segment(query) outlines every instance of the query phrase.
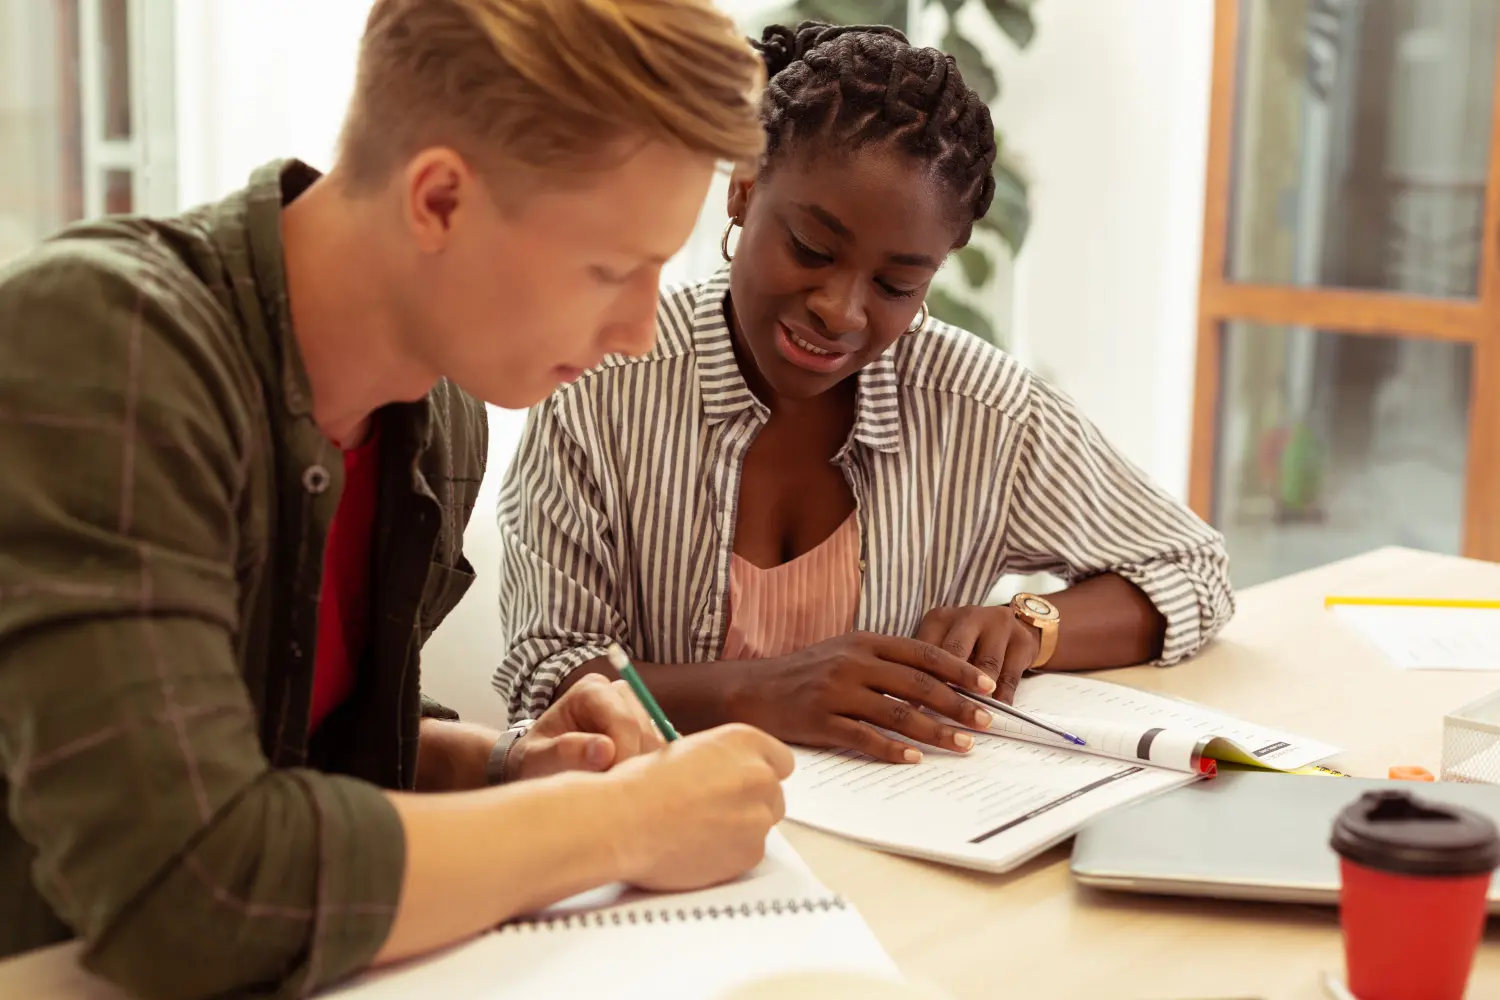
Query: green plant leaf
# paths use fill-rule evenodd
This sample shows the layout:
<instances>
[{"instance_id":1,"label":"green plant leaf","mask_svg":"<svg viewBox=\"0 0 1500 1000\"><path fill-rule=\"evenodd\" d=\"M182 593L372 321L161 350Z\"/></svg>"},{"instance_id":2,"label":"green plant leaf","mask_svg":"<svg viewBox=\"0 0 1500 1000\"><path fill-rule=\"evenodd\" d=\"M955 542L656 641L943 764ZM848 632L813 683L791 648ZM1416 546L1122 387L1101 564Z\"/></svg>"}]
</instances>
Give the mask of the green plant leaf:
<instances>
[{"instance_id":1,"label":"green plant leaf","mask_svg":"<svg viewBox=\"0 0 1500 1000\"><path fill-rule=\"evenodd\" d=\"M790 21L794 24L801 20L811 20L834 24L884 24L907 30L907 0L796 0L790 9L796 13Z\"/></svg>"},{"instance_id":2,"label":"green plant leaf","mask_svg":"<svg viewBox=\"0 0 1500 1000\"><path fill-rule=\"evenodd\" d=\"M992 104L999 95L999 80L979 50L972 42L958 32L951 22L940 47L954 57L966 84L973 89L986 104Z\"/></svg>"},{"instance_id":3,"label":"green plant leaf","mask_svg":"<svg viewBox=\"0 0 1500 1000\"><path fill-rule=\"evenodd\" d=\"M796 0L792 2L766 10L758 11L756 18L737 21L746 33L756 39L760 38L764 27L773 24L793 24L808 17L807 9L813 5L804 0Z\"/></svg>"},{"instance_id":4,"label":"green plant leaf","mask_svg":"<svg viewBox=\"0 0 1500 1000\"><path fill-rule=\"evenodd\" d=\"M1018 253L1024 243L1030 222L1030 207L1025 181L1008 165L997 159L993 171L996 186L993 200L987 215L975 223L977 227L995 233L1008 245L1013 253Z\"/></svg>"},{"instance_id":5,"label":"green plant leaf","mask_svg":"<svg viewBox=\"0 0 1500 1000\"><path fill-rule=\"evenodd\" d=\"M984 0L985 6L991 18L1001 30L1020 48L1025 49L1035 37L1036 27L1029 9L1031 3L1018 0Z\"/></svg>"},{"instance_id":6,"label":"green plant leaf","mask_svg":"<svg viewBox=\"0 0 1500 1000\"><path fill-rule=\"evenodd\" d=\"M926 300L931 315L942 321L964 329L989 343L998 347L1004 346L999 342L995 329L988 319L976 310L940 289L931 289Z\"/></svg>"},{"instance_id":7,"label":"green plant leaf","mask_svg":"<svg viewBox=\"0 0 1500 1000\"><path fill-rule=\"evenodd\" d=\"M983 287L994 274L994 263L986 252L981 248L970 244L957 251L955 258L962 270L969 285L976 289Z\"/></svg>"}]
</instances>

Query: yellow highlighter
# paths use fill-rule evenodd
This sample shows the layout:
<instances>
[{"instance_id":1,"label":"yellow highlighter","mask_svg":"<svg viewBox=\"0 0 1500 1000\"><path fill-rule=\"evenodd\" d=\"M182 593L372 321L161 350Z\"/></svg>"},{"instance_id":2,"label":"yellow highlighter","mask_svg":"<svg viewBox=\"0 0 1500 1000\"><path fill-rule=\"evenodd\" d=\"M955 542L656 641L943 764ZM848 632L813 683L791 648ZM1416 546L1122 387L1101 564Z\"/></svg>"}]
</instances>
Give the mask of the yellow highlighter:
<instances>
[{"instance_id":1,"label":"yellow highlighter","mask_svg":"<svg viewBox=\"0 0 1500 1000\"><path fill-rule=\"evenodd\" d=\"M1331 595L1324 598L1325 608L1341 605L1442 608L1485 609L1500 609L1500 600L1468 599L1383 597Z\"/></svg>"}]
</instances>

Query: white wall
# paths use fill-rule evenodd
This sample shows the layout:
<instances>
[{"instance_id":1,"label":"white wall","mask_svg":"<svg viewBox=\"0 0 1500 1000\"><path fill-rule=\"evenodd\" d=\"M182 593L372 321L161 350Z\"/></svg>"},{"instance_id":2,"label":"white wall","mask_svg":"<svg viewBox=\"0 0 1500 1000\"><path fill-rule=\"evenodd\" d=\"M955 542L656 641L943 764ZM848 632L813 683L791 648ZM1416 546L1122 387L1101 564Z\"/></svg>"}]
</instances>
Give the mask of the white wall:
<instances>
[{"instance_id":1,"label":"white wall","mask_svg":"<svg viewBox=\"0 0 1500 1000\"><path fill-rule=\"evenodd\" d=\"M1176 494L1185 492L1213 7L1205 0L1047 0L1037 4L1038 37L1024 54L993 38L1005 81L996 119L1033 178L1036 222L1016 268L1013 334L1018 355L1060 383L1131 457ZM353 79L355 49L369 0L196 0L178 4L180 191L184 205L215 198L240 185L254 165L291 154L326 167ZM492 512L499 482L519 434L522 415L491 410L491 467L465 543L480 581L430 645L424 664L428 689L474 718L498 721L502 713L487 681L499 655L493 633L498 545ZM723 218L722 191L715 188L689 252L672 267L672 277L695 276L713 265Z\"/></svg>"},{"instance_id":2,"label":"white wall","mask_svg":"<svg viewBox=\"0 0 1500 1000\"><path fill-rule=\"evenodd\" d=\"M1204 0L1043 0L1033 8L1039 31L1031 47L1022 53L996 39L1004 86L996 117L1009 148L1021 157L1032 180L1035 224L1016 266L1013 342L1021 358L1060 384L1130 457L1178 497L1186 491L1214 5Z\"/></svg>"},{"instance_id":3,"label":"white wall","mask_svg":"<svg viewBox=\"0 0 1500 1000\"><path fill-rule=\"evenodd\" d=\"M185 0L177 4L179 195L184 206L215 199L242 184L253 168L276 157L297 156L320 168L329 165L343 111L352 89L357 44L371 0L254 0Z\"/></svg>"}]
</instances>

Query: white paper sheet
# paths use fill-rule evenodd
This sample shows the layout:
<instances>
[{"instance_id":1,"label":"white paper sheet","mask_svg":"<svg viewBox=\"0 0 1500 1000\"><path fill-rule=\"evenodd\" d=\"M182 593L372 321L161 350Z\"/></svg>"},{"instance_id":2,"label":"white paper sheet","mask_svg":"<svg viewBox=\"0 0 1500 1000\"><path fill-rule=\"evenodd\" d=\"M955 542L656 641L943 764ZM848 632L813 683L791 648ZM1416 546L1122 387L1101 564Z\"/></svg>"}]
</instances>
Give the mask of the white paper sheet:
<instances>
[{"instance_id":1,"label":"white paper sheet","mask_svg":"<svg viewBox=\"0 0 1500 1000\"><path fill-rule=\"evenodd\" d=\"M719 887L679 894L655 894L613 886L573 897L542 912L541 917L575 917L562 923L508 926L438 955L369 974L323 997L344 1000L406 1000L417 997L460 997L478 1000L532 1000L543 997L607 997L634 1000L704 1000L778 973L845 972L897 979L897 968L857 912L819 882L788 842L773 830L764 863L740 879ZM749 904L754 913L722 915Z\"/></svg>"},{"instance_id":2,"label":"white paper sheet","mask_svg":"<svg viewBox=\"0 0 1500 1000\"><path fill-rule=\"evenodd\" d=\"M1500 609L1354 605L1335 605L1331 610L1339 620L1359 633L1386 656L1399 669L1481 671L1500 670Z\"/></svg>"},{"instance_id":3,"label":"white paper sheet","mask_svg":"<svg viewBox=\"0 0 1500 1000\"><path fill-rule=\"evenodd\" d=\"M1084 738L1091 747L1079 750L1047 732L997 712L994 730L1008 735L976 734L976 746L966 755L927 748L919 765L886 764L848 751L798 751L798 769L785 784L788 818L894 852L990 871L1006 871L1073 834L1084 823L1110 809L1198 779L1193 750L1203 744L1205 755L1291 771L1339 753L1339 747L1252 723L1195 704L1077 675L1041 674L1022 680L1015 704Z\"/></svg>"},{"instance_id":4,"label":"white paper sheet","mask_svg":"<svg viewBox=\"0 0 1500 1000\"><path fill-rule=\"evenodd\" d=\"M1091 678L1067 674L1041 674L1023 679L1018 689L1015 705L1063 727L1086 740L1089 751L1184 770L1191 769L1191 749L1203 740L1211 740L1204 756L1239 760L1275 770L1295 770L1336 755L1342 748L1292 733L1252 723L1200 705ZM997 712L992 731L1001 731L1021 739L1064 748L1070 745L1049 733ZM1136 756L1143 742L1147 745L1147 757Z\"/></svg>"},{"instance_id":5,"label":"white paper sheet","mask_svg":"<svg viewBox=\"0 0 1500 1000\"><path fill-rule=\"evenodd\" d=\"M1154 726L1070 717L1048 712L1032 711L1033 715L1085 740L1086 748L1078 748L1046 731L1003 713L994 713L990 732L1067 749L1076 749L1095 755L1151 764L1187 772L1196 771L1199 758L1197 751L1203 741L1196 732L1180 729L1162 729Z\"/></svg>"},{"instance_id":6,"label":"white paper sheet","mask_svg":"<svg viewBox=\"0 0 1500 1000\"><path fill-rule=\"evenodd\" d=\"M798 769L785 784L788 818L891 851L993 872L1006 871L1073 834L1083 823L1115 806L1196 780L1196 775L1128 763L977 733L975 748L965 755L929 749L918 765L887 764L849 751L798 750Z\"/></svg>"},{"instance_id":7,"label":"white paper sheet","mask_svg":"<svg viewBox=\"0 0 1500 1000\"><path fill-rule=\"evenodd\" d=\"M619 884L614 884L576 895L547 908L537 915L542 918L594 912L640 913L649 910L713 907L723 908L763 902L808 899L834 899L834 895L818 881L806 864L779 831L773 830L767 840L765 857L761 864L736 880L706 889L672 894L653 893Z\"/></svg>"},{"instance_id":8,"label":"white paper sheet","mask_svg":"<svg viewBox=\"0 0 1500 1000\"><path fill-rule=\"evenodd\" d=\"M343 1000L550 1000L554 998L609 998L613 1000L715 1000L734 990L777 975L818 972L860 973L895 980L900 978L894 964L854 910L833 910L729 921L495 933L426 961L402 967L325 997Z\"/></svg>"}]
</instances>

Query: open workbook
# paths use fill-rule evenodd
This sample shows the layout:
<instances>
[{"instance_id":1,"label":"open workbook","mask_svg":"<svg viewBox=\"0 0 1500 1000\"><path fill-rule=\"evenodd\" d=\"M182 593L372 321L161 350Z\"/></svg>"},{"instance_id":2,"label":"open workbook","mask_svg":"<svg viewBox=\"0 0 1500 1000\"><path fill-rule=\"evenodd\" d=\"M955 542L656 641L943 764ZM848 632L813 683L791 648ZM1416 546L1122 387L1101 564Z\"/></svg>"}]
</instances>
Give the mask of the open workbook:
<instances>
[{"instance_id":1,"label":"open workbook","mask_svg":"<svg viewBox=\"0 0 1500 1000\"><path fill-rule=\"evenodd\" d=\"M328 996L346 1000L409 1000L414 997L461 997L470 1000L533 1000L545 997L603 997L642 1000L710 1000L772 975L836 971L897 979L894 964L852 905L823 886L780 834L772 832L763 864L739 880L711 889L675 894L651 894L617 885L582 894L439 955L367 975Z\"/></svg>"},{"instance_id":2,"label":"open workbook","mask_svg":"<svg viewBox=\"0 0 1500 1000\"><path fill-rule=\"evenodd\" d=\"M1240 720L1198 705L1097 680L1070 675L1042 674L1022 680L1015 705L1086 740L1087 748L1074 747L1046 731L997 712L990 733L975 734L975 747L965 755L926 748L918 765L887 764L850 751L798 750L798 769L785 785L788 818L890 851L993 872L1007 871L1072 835L1083 824L1110 809L1200 779L1219 761L1285 771L1298 770L1340 752L1341 748Z\"/></svg>"}]
</instances>

